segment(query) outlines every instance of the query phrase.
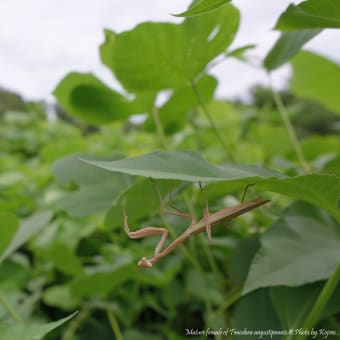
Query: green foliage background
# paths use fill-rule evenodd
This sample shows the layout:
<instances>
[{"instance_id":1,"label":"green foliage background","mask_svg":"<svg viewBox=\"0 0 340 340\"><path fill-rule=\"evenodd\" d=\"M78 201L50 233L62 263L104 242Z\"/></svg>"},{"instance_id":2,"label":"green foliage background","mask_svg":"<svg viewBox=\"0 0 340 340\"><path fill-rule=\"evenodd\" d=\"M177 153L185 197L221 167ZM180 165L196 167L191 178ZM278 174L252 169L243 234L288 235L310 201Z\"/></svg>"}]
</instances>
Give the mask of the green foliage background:
<instances>
[{"instance_id":1,"label":"green foliage background","mask_svg":"<svg viewBox=\"0 0 340 340\"><path fill-rule=\"evenodd\" d=\"M65 76L54 91L59 104L56 121L47 120L41 103L26 103L17 96L5 91L0 93L0 279L0 338L5 340L56 339L184 339L188 330L248 329L254 331L324 328L340 333L340 266L340 131L340 65L309 51L300 51L304 44L326 28L339 28L339 0L323 1L310 0L289 7L279 18L276 27L282 34L263 61L262 69L269 73L289 61L293 68L289 88L282 94L271 88L254 88L252 103L230 102L215 97L218 81L209 73L215 64L235 58L247 63L247 51L253 46L243 46L233 51L229 47L238 29L240 13L229 1L201 0L179 15L184 17L182 24L141 22L132 30L120 33L104 30L104 43L99 48L101 59L124 88L121 92L112 89L92 74L73 72ZM247 191L247 200L258 197L272 200L268 204L214 229L211 243L203 234L193 237L150 269L140 269L136 264L142 256L152 256L157 241L155 237L130 241L123 229L123 207L126 211L131 230L147 225L166 227L172 239L183 232L188 220L163 213L155 187L148 177L154 178L165 203L201 218L207 197L210 212L240 203L246 186L252 184ZM274 335L273 339L308 339L308 334L296 333ZM242 339L246 336L229 333L229 339ZM160 95L165 99L161 105L156 104ZM203 182L204 192L199 191L198 182ZM215 339L226 338L217 333Z\"/></svg>"}]
</instances>

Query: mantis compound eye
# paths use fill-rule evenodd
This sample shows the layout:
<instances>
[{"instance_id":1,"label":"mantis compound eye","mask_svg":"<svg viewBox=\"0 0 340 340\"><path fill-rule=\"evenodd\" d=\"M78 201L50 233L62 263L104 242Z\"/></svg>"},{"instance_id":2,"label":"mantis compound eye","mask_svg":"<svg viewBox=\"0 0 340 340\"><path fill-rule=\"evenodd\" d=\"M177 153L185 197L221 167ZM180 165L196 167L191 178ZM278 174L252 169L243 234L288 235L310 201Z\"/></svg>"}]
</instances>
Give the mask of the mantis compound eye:
<instances>
[{"instance_id":1,"label":"mantis compound eye","mask_svg":"<svg viewBox=\"0 0 340 340\"><path fill-rule=\"evenodd\" d=\"M141 257L143 258L138 262L138 266L143 267L149 268L152 267L152 263L145 257Z\"/></svg>"}]
</instances>

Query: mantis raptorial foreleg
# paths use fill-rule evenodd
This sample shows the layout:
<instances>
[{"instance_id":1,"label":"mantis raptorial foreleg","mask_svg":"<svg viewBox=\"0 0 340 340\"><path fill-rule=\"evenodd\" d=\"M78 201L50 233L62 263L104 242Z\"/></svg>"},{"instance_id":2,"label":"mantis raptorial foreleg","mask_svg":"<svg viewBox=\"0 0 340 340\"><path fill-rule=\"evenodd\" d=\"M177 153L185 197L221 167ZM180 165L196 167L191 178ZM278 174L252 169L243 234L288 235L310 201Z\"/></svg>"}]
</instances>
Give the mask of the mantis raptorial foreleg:
<instances>
[{"instance_id":1,"label":"mantis raptorial foreleg","mask_svg":"<svg viewBox=\"0 0 340 340\"><path fill-rule=\"evenodd\" d=\"M155 235L162 235L162 236L155 249L154 256L155 257L160 253L167 238L168 234L168 230L164 228L153 227L147 226L138 230L139 231L130 231L128 224L128 218L126 214L125 209L123 209L124 219L124 229L127 235L132 239L137 239ZM143 256L142 258L138 263L139 266L148 267L152 267L152 262Z\"/></svg>"}]
</instances>

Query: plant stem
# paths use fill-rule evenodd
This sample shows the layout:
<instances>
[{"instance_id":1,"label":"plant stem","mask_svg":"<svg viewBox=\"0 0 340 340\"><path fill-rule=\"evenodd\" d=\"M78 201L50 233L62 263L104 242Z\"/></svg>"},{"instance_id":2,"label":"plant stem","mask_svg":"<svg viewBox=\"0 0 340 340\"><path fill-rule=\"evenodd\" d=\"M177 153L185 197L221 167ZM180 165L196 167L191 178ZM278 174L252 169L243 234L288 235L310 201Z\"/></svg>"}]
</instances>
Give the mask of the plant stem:
<instances>
[{"instance_id":1,"label":"plant stem","mask_svg":"<svg viewBox=\"0 0 340 340\"><path fill-rule=\"evenodd\" d=\"M163 127L160 120L158 111L159 110L155 107L154 106L151 112L154 123L156 127L157 133L161 142L161 143L166 150L170 150L170 148L167 142Z\"/></svg>"},{"instance_id":2,"label":"plant stem","mask_svg":"<svg viewBox=\"0 0 340 340\"><path fill-rule=\"evenodd\" d=\"M11 316L14 321L18 322L22 322L22 320L18 314L15 311L12 307L2 295L0 295L0 302L3 306L4 308L10 316Z\"/></svg>"},{"instance_id":3,"label":"plant stem","mask_svg":"<svg viewBox=\"0 0 340 340\"><path fill-rule=\"evenodd\" d=\"M331 297L338 284L340 280L340 265L339 263L334 272L325 285L317 299L313 307L305 321L303 325L303 329L311 330L317 323L324 308ZM295 340L302 340L307 339L308 335L304 335L300 334Z\"/></svg>"},{"instance_id":4,"label":"plant stem","mask_svg":"<svg viewBox=\"0 0 340 340\"><path fill-rule=\"evenodd\" d=\"M106 311L108 318L110 322L111 327L115 336L115 339L118 340L124 340L122 334L116 317L112 310L107 308Z\"/></svg>"},{"instance_id":5,"label":"plant stem","mask_svg":"<svg viewBox=\"0 0 340 340\"><path fill-rule=\"evenodd\" d=\"M227 145L219 131L203 99L195 82L193 81L192 80L191 85L191 86L203 111L207 118L209 122L211 127L214 131L217 138L226 154L229 159L234 160L234 158L231 145Z\"/></svg>"},{"instance_id":6,"label":"plant stem","mask_svg":"<svg viewBox=\"0 0 340 340\"><path fill-rule=\"evenodd\" d=\"M280 114L285 127L287 131L294 149L301 166L305 173L310 173L311 169L308 163L305 158L294 128L289 117L289 115L281 97L279 93L274 89L270 76L269 76L269 84L274 102Z\"/></svg>"}]
</instances>

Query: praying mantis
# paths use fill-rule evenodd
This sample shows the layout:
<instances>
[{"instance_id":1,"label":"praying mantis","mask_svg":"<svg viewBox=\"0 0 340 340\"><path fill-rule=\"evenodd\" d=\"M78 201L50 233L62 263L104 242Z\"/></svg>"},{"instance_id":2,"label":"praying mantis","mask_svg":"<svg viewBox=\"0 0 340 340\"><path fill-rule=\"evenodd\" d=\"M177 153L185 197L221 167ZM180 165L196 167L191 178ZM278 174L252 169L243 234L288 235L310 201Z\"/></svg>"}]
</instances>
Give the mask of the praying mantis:
<instances>
[{"instance_id":1,"label":"praying mantis","mask_svg":"<svg viewBox=\"0 0 340 340\"><path fill-rule=\"evenodd\" d=\"M235 218L247 212L265 204L270 201L259 198L251 201L241 203L235 206L225 208L214 213L209 213L208 202L205 198L205 206L202 219L197 222L195 217L187 213L169 210L164 209L163 202L158 188L156 186L157 193L160 200L163 212L166 213L187 218L191 220L190 225L185 229L183 233L176 238L173 242L164 249L163 248L168 236L168 230L164 228L148 226L142 228L136 231L130 231L128 223L128 215L127 217L124 207L123 209L124 229L127 235L132 239L137 239L157 235L161 235L161 238L155 248L154 254L150 259L143 257L138 261L138 266L148 268L152 267L157 262L166 256L190 237L205 230L207 234L208 239L211 240L211 228L217 225ZM202 190L201 183L199 184Z\"/></svg>"}]
</instances>

